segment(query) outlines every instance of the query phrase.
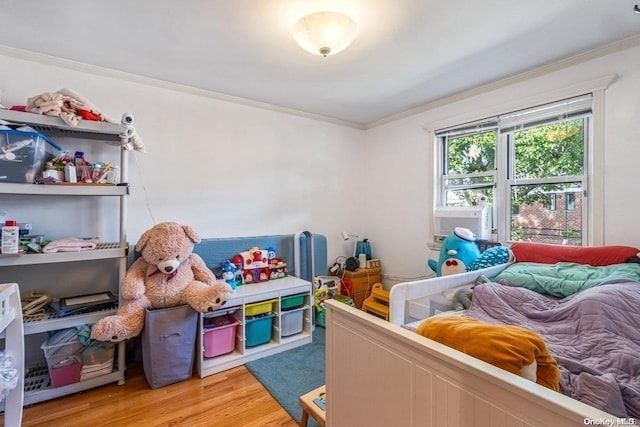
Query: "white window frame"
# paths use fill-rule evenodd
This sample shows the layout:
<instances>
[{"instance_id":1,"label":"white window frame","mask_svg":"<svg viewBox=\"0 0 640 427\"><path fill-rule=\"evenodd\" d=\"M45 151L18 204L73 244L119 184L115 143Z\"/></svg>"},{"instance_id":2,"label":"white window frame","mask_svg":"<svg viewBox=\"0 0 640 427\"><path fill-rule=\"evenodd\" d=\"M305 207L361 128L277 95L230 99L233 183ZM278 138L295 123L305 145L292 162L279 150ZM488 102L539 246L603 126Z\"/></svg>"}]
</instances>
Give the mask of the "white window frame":
<instances>
[{"instance_id":1,"label":"white window frame","mask_svg":"<svg viewBox=\"0 0 640 427\"><path fill-rule=\"evenodd\" d=\"M505 183L504 187L498 183L500 201L500 205L503 205L502 216L497 217L505 219L497 221L497 235L500 240L510 243L511 227L510 216L511 212L510 199L511 187L518 185L541 185L549 183L580 182L583 196L583 202L581 211L582 237L582 245L588 245L589 211L589 182L588 178L590 173L589 162L591 155L588 148L593 146L591 142L592 134L591 125L593 112L589 113L584 130L584 158L583 175L527 179L514 179L515 171L515 133L523 128L517 124L520 120L514 117L522 112L517 112L509 117L500 120L501 126L509 130L502 129L498 138L497 146L501 153L510 153L510 158L506 160L506 165L504 179L499 179L499 183ZM579 106L571 107L572 111L589 109L591 112L593 108L593 98L591 94L570 98L571 102L576 102ZM540 117L548 119L550 115L555 116L555 112L550 113L546 112L536 113L529 113L535 117L526 118L526 122L534 122ZM559 117L557 121L550 122L550 124L572 117ZM555 111L564 110L562 106L556 106ZM560 102L550 103L556 105L564 103ZM574 118L582 118L579 114ZM537 110L536 106L531 110Z\"/></svg>"},{"instance_id":2,"label":"white window frame","mask_svg":"<svg viewBox=\"0 0 640 427\"><path fill-rule=\"evenodd\" d=\"M617 79L617 75L613 74L580 83L503 104L501 110L470 113L440 121L424 127L428 134L428 139L433 142L433 155L432 162L434 171L433 192L433 207L431 215L431 225L433 222L433 212L440 203L442 180L442 154L441 145L435 135L437 129L452 128L464 123L479 121L486 117L497 116L509 111L515 111L553 102L557 100L588 94L592 94L592 117L589 130L591 135L585 148L588 154L587 159L587 187L589 191L589 196L586 201L587 206L584 212L588 219L583 224L583 245L604 245L604 166L604 97L606 88ZM506 243L505 234L492 236ZM435 242L432 224L430 241ZM500 161L497 156L503 155L500 149L496 154L496 161ZM506 178L498 175L497 180ZM497 193L494 197L502 197ZM434 249L439 245L435 244Z\"/></svg>"},{"instance_id":3,"label":"white window frame","mask_svg":"<svg viewBox=\"0 0 640 427\"><path fill-rule=\"evenodd\" d=\"M445 155L441 141L437 141L437 160L439 165L437 169L436 179L438 182L439 189L436 193L436 206L442 206L446 205L446 188L445 179L443 179L445 162ZM487 130L494 130L498 131L497 121L497 117L484 119L473 123L468 126L471 134L476 130L484 131ZM468 174L459 174L454 177L463 179L470 177L480 178L485 177L493 177L494 184L497 182L498 176L497 170ZM459 189L471 189L479 187L486 187L489 185L483 184L471 184L460 186ZM498 160L498 155L496 151L496 165Z\"/></svg>"}]
</instances>

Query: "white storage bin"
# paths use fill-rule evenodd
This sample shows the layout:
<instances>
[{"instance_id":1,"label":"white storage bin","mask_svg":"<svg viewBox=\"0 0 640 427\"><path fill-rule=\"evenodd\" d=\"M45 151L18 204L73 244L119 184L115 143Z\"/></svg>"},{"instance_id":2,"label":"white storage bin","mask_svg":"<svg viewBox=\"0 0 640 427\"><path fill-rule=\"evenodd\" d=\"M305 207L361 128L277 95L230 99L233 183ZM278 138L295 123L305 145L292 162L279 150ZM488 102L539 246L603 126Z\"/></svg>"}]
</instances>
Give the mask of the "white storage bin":
<instances>
[{"instance_id":1,"label":"white storage bin","mask_svg":"<svg viewBox=\"0 0 640 427\"><path fill-rule=\"evenodd\" d=\"M285 337L288 336L300 333L303 329L303 321L304 307L298 309L286 311L281 312L280 319L281 317L281 336Z\"/></svg>"}]
</instances>

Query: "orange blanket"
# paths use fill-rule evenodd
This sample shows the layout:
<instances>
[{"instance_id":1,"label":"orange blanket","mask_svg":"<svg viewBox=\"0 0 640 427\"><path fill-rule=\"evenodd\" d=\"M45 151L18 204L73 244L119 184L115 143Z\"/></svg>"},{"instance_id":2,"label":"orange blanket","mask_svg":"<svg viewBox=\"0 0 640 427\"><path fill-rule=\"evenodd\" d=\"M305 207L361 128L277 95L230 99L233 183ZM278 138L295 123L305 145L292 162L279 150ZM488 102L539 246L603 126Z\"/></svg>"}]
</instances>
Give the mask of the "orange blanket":
<instances>
[{"instance_id":1,"label":"orange blanket","mask_svg":"<svg viewBox=\"0 0 640 427\"><path fill-rule=\"evenodd\" d=\"M535 361L537 366L536 377L536 383L559 392L559 384L560 374L558 366L543 340L537 333L517 326L503 325L495 325L474 319L457 316L430 317L417 328L417 333L515 374L520 375L523 367L530 365Z\"/></svg>"}]
</instances>

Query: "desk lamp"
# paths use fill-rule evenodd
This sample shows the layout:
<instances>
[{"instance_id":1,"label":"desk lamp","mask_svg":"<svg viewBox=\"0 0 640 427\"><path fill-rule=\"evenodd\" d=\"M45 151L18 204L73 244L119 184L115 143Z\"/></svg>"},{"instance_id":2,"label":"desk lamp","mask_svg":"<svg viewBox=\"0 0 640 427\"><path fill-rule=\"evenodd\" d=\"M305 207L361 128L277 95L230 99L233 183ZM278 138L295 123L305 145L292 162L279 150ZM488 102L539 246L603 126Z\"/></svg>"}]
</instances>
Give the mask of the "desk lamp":
<instances>
[{"instance_id":1,"label":"desk lamp","mask_svg":"<svg viewBox=\"0 0 640 427\"><path fill-rule=\"evenodd\" d=\"M353 257L355 257L357 248L357 238L359 237L358 235L350 234L346 232L343 231L342 234L343 239L346 241L350 239L352 237L356 238L354 244Z\"/></svg>"}]
</instances>

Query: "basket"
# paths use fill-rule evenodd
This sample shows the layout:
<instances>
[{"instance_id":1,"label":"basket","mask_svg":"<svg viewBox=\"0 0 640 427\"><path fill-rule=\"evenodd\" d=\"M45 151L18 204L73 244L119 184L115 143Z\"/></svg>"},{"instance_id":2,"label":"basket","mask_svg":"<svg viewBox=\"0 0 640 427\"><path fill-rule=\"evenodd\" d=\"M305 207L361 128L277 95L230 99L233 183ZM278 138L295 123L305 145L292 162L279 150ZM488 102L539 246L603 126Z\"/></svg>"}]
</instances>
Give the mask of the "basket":
<instances>
[{"instance_id":1,"label":"basket","mask_svg":"<svg viewBox=\"0 0 640 427\"><path fill-rule=\"evenodd\" d=\"M304 308L299 308L280 313L282 314L280 315L281 329L281 336L284 337L294 335L302 332L303 328L303 318Z\"/></svg>"},{"instance_id":2,"label":"basket","mask_svg":"<svg viewBox=\"0 0 640 427\"><path fill-rule=\"evenodd\" d=\"M274 299L270 299L272 300L268 300L254 303L245 305L245 316L255 316L273 311L273 305L278 300Z\"/></svg>"},{"instance_id":3,"label":"basket","mask_svg":"<svg viewBox=\"0 0 640 427\"><path fill-rule=\"evenodd\" d=\"M305 296L308 294L300 294L283 297L281 300L281 310L290 310L304 306Z\"/></svg>"},{"instance_id":4,"label":"basket","mask_svg":"<svg viewBox=\"0 0 640 427\"><path fill-rule=\"evenodd\" d=\"M226 317L230 323L212 328L205 328L203 331L204 357L210 358L229 353L233 351L235 347L235 338L237 326L241 323L239 321L231 316Z\"/></svg>"},{"instance_id":5,"label":"basket","mask_svg":"<svg viewBox=\"0 0 640 427\"><path fill-rule=\"evenodd\" d=\"M252 347L267 343L271 340L271 335L273 319L275 317L275 313L271 313L262 316L246 318L245 323L246 347Z\"/></svg>"},{"instance_id":6,"label":"basket","mask_svg":"<svg viewBox=\"0 0 640 427\"><path fill-rule=\"evenodd\" d=\"M315 324L319 326L324 327L326 326L326 311L324 307L320 307L320 309L316 309L315 312Z\"/></svg>"},{"instance_id":7,"label":"basket","mask_svg":"<svg viewBox=\"0 0 640 427\"><path fill-rule=\"evenodd\" d=\"M187 304L178 306L153 310L145 309L145 322L141 337L142 347L143 369L148 385L153 389L192 378L192 368L195 357L196 332L198 325L198 313Z\"/></svg>"}]
</instances>

